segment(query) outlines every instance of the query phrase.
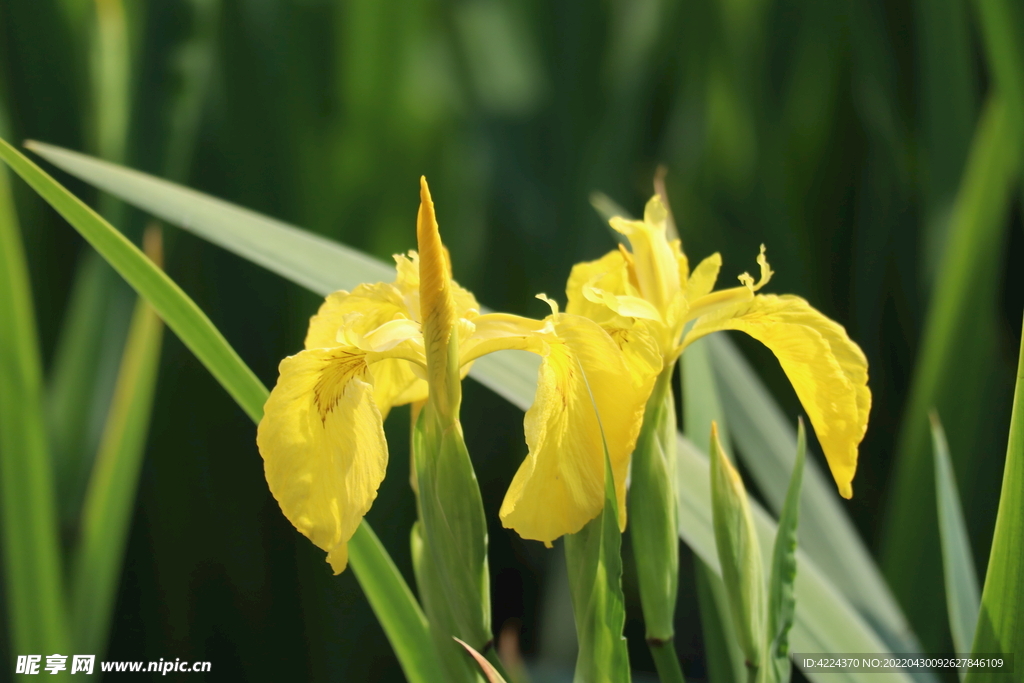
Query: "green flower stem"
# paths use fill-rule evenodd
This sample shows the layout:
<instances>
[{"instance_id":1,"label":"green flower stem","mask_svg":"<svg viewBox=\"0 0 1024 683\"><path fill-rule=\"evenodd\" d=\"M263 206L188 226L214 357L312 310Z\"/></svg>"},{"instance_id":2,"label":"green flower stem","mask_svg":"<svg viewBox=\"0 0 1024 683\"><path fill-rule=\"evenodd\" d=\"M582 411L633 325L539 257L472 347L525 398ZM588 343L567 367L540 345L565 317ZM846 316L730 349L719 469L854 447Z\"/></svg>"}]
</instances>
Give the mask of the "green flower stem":
<instances>
[{"instance_id":1,"label":"green flower stem","mask_svg":"<svg viewBox=\"0 0 1024 683\"><path fill-rule=\"evenodd\" d=\"M673 640L659 641L648 638L647 643L653 658L661 683L686 683L679 661Z\"/></svg>"},{"instance_id":2,"label":"green flower stem","mask_svg":"<svg viewBox=\"0 0 1024 683\"><path fill-rule=\"evenodd\" d=\"M451 636L456 636L481 653L488 650L492 640L486 520L478 484L456 415L452 424L445 427L429 401L416 420L413 432L413 450L419 519L414 538L417 582L435 645L449 680L477 680L477 668L465 651Z\"/></svg>"}]
</instances>

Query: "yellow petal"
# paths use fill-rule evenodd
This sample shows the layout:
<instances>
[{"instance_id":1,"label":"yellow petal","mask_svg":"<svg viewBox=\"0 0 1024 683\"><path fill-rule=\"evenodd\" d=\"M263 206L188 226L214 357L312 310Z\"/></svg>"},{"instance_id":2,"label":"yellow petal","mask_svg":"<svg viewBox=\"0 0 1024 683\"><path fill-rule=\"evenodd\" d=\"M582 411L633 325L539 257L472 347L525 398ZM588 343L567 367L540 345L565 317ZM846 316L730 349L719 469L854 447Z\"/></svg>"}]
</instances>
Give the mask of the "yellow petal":
<instances>
[{"instance_id":1,"label":"yellow petal","mask_svg":"<svg viewBox=\"0 0 1024 683\"><path fill-rule=\"evenodd\" d=\"M662 329L660 324L640 319L627 327L605 329L619 347L635 384L640 392L646 395L650 393L657 378L665 364L659 341Z\"/></svg>"},{"instance_id":2,"label":"yellow petal","mask_svg":"<svg viewBox=\"0 0 1024 683\"><path fill-rule=\"evenodd\" d=\"M630 221L620 218L613 218L609 223L615 230L627 236L631 244L636 276L642 296L659 310L664 311L668 305L681 290L678 258L667 240L666 225L667 212L659 197L655 195L647 204L644 221Z\"/></svg>"},{"instance_id":3,"label":"yellow petal","mask_svg":"<svg viewBox=\"0 0 1024 683\"><path fill-rule=\"evenodd\" d=\"M337 348L305 350L282 361L278 381L267 401L257 434L257 443L262 456L269 488L289 521L315 544L328 552L328 560L337 574L344 570L347 560L347 544L370 507L385 473L388 456L380 412L375 404L363 352L350 346Z\"/></svg>"},{"instance_id":4,"label":"yellow petal","mask_svg":"<svg viewBox=\"0 0 1024 683\"><path fill-rule=\"evenodd\" d=\"M428 386L425 380L417 375L413 365L405 359L385 359L372 363L369 368L373 381L373 391L374 401L381 413L382 420L386 418L392 407L426 399L428 392Z\"/></svg>"},{"instance_id":5,"label":"yellow petal","mask_svg":"<svg viewBox=\"0 0 1024 683\"><path fill-rule=\"evenodd\" d=\"M593 303L603 305L607 307L619 316L663 322L661 313L649 302L637 296L616 295L593 284L584 285L583 293L586 299Z\"/></svg>"},{"instance_id":6,"label":"yellow petal","mask_svg":"<svg viewBox=\"0 0 1024 683\"><path fill-rule=\"evenodd\" d=\"M306 349L323 348L336 348L343 345L339 338L366 351L391 349L412 338L422 346L418 323L410 319L411 312L399 288L391 283L361 284L350 293L342 291L329 295L311 320L305 343ZM427 392L427 383L415 374L413 366L404 359L388 359L373 364L371 371L374 378L374 399L384 418L392 407L424 398ZM421 364L423 354L421 349L418 354Z\"/></svg>"},{"instance_id":7,"label":"yellow petal","mask_svg":"<svg viewBox=\"0 0 1024 683\"><path fill-rule=\"evenodd\" d=\"M543 355L548 351L544 337L553 337L553 326L547 322L504 313L488 313L473 319L474 329L471 335L464 341L460 341L460 362L463 366L484 355L498 350L526 350Z\"/></svg>"},{"instance_id":8,"label":"yellow petal","mask_svg":"<svg viewBox=\"0 0 1024 683\"><path fill-rule=\"evenodd\" d=\"M513 479L499 513L505 527L514 528L522 538L544 541L547 545L565 533L575 533L598 514L603 507L605 442L611 460L623 528L625 524L625 482L630 458L642 420L644 408L654 377L641 376L639 368L631 368L615 341L594 322L579 316L563 314L552 317L557 339L551 342L540 368L537 393L524 421L529 453ZM649 343L646 367L659 362L653 343Z\"/></svg>"},{"instance_id":9,"label":"yellow petal","mask_svg":"<svg viewBox=\"0 0 1024 683\"><path fill-rule=\"evenodd\" d=\"M861 349L848 337L844 328L820 313L801 298L794 296L756 295L752 301L725 308L699 319L685 339L685 345L713 331L728 329L743 331L761 342L773 351L794 388L816 432L841 495L846 498L852 497L852 480L856 470L859 444L865 434L872 397L867 384L867 361Z\"/></svg>"},{"instance_id":10,"label":"yellow petal","mask_svg":"<svg viewBox=\"0 0 1024 683\"><path fill-rule=\"evenodd\" d=\"M685 297L692 302L712 292L722 265L721 255L717 252L701 261L691 274L687 282Z\"/></svg>"},{"instance_id":11,"label":"yellow petal","mask_svg":"<svg viewBox=\"0 0 1024 683\"><path fill-rule=\"evenodd\" d=\"M669 242L671 251L675 258L679 275L679 279L681 286L685 286L690 277L689 261L682 249L681 239L674 239Z\"/></svg>"},{"instance_id":12,"label":"yellow petal","mask_svg":"<svg viewBox=\"0 0 1024 683\"><path fill-rule=\"evenodd\" d=\"M340 291L328 295L315 316L311 318L304 345L306 349L335 347L340 345L338 334L348 330L350 335L361 336L369 333L383 324L398 318L407 318L411 317L400 292L392 285L386 283L361 284L351 292Z\"/></svg>"},{"instance_id":13,"label":"yellow petal","mask_svg":"<svg viewBox=\"0 0 1024 683\"><path fill-rule=\"evenodd\" d=\"M583 290L587 287L599 286L602 290L613 295L631 295L638 296L639 292L630 284L627 258L621 251L611 251L599 259L592 261L579 263L573 266L566 286L567 304L566 309L567 313L586 317L601 324L610 323L622 326L627 324L627 320L615 320L618 316L602 302L596 302L586 296Z\"/></svg>"}]
</instances>

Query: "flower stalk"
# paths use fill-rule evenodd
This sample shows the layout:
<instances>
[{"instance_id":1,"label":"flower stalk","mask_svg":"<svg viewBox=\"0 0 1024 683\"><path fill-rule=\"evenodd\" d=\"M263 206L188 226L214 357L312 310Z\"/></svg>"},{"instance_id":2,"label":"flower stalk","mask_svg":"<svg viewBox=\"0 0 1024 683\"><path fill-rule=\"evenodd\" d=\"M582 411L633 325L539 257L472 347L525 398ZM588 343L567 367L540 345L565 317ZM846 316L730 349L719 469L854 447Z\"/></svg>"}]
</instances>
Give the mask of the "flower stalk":
<instances>
[{"instance_id":1,"label":"flower stalk","mask_svg":"<svg viewBox=\"0 0 1024 683\"><path fill-rule=\"evenodd\" d=\"M633 523L632 534L639 589L644 618L646 639L663 683L683 680L674 645L674 614L678 588L679 541L677 515L676 482L676 424L675 403L671 386L673 366L668 366L659 376L648 403L633 459L630 499Z\"/></svg>"},{"instance_id":2,"label":"flower stalk","mask_svg":"<svg viewBox=\"0 0 1024 683\"><path fill-rule=\"evenodd\" d=\"M419 256L419 293L428 389L427 402L414 424L412 445L419 519L412 533L418 585L431 626L432 636L451 681L475 681L479 676L453 635L482 653L491 650L490 593L487 554L487 526L481 495L459 421L461 386L456 310L453 297L450 265L446 251L441 242L433 204L425 179L421 179L421 200L417 229Z\"/></svg>"}]
</instances>

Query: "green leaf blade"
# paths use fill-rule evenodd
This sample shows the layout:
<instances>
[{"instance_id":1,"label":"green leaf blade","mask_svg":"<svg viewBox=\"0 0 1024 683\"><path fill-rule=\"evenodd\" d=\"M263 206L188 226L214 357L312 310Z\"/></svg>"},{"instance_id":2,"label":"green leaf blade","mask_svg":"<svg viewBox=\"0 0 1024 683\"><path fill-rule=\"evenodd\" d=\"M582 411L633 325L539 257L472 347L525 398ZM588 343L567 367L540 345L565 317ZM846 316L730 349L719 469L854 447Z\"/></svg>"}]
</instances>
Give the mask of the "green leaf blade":
<instances>
[{"instance_id":1,"label":"green leaf blade","mask_svg":"<svg viewBox=\"0 0 1024 683\"><path fill-rule=\"evenodd\" d=\"M951 216L948 239L929 304L898 443L882 545L883 566L908 615L931 648L940 647L945 628L942 600L941 556L938 526L931 510L935 509L929 442L928 412L934 407L947 414L947 426L956 446L960 437L973 448L991 432L985 426L993 407L986 401L993 393L987 378L994 376L998 345L998 269L992 266L1000 261L1016 184L1021 174L1024 130L1018 129L1009 103L999 91L990 94L980 117Z\"/></svg>"},{"instance_id":2,"label":"green leaf blade","mask_svg":"<svg viewBox=\"0 0 1024 683\"><path fill-rule=\"evenodd\" d=\"M796 601L795 592L795 580L798 571L796 553L798 545L797 531L798 527L803 473L806 457L806 437L802 419L798 423L797 453L785 502L779 517L778 528L772 552L772 559L768 589L766 638L767 642L767 656L769 660L766 664L777 683L788 683L790 676L789 645L788 635L795 618Z\"/></svg>"},{"instance_id":3,"label":"green leaf blade","mask_svg":"<svg viewBox=\"0 0 1024 683\"><path fill-rule=\"evenodd\" d=\"M993 541L981 601L981 606L972 649L973 653L997 653L1004 654L1024 652L1024 338L1020 350L1004 473ZM965 678L966 683L1008 680L1007 674L970 670ZM1020 680L1019 671L1013 677Z\"/></svg>"},{"instance_id":4,"label":"green leaf blade","mask_svg":"<svg viewBox=\"0 0 1024 683\"><path fill-rule=\"evenodd\" d=\"M29 141L25 146L67 172L164 220L196 234L321 295L325 295L341 289L351 290L359 283L394 280L394 267L362 253L285 223L156 177L75 152L39 142Z\"/></svg>"},{"instance_id":5,"label":"green leaf blade","mask_svg":"<svg viewBox=\"0 0 1024 683\"><path fill-rule=\"evenodd\" d=\"M162 323L153 310L143 299L139 299L133 315L114 394L100 447L89 482L82 512L80 541L72 581L72 625L76 646L89 652L104 653L116 599L122 564L131 523L139 474L141 470L157 379L162 337Z\"/></svg>"},{"instance_id":6,"label":"green leaf blade","mask_svg":"<svg viewBox=\"0 0 1024 683\"><path fill-rule=\"evenodd\" d=\"M409 587L391 558L368 523L364 519L349 542L349 563L395 652L410 683L429 683L438 680L441 670L431 638L426 618Z\"/></svg>"},{"instance_id":7,"label":"green leaf blade","mask_svg":"<svg viewBox=\"0 0 1024 683\"><path fill-rule=\"evenodd\" d=\"M53 473L47 438L44 414L42 372L28 272L6 169L0 169L0 321L0 388L0 506L3 522L4 562L9 625L15 652L64 652L69 644L62 579L62 555L59 543Z\"/></svg>"},{"instance_id":8,"label":"green leaf blade","mask_svg":"<svg viewBox=\"0 0 1024 683\"><path fill-rule=\"evenodd\" d=\"M950 628L956 653L970 653L980 607L980 591L968 534L959 496L946 436L937 414L933 412L930 417L934 457L936 494L941 545Z\"/></svg>"},{"instance_id":9,"label":"green leaf blade","mask_svg":"<svg viewBox=\"0 0 1024 683\"><path fill-rule=\"evenodd\" d=\"M161 317L254 421L260 420L267 392L260 381L242 361L209 319L169 277L153 265L138 248L76 197L68 192L37 166L4 141L0 141L0 157L75 228L140 295L146 298Z\"/></svg>"},{"instance_id":10,"label":"green leaf blade","mask_svg":"<svg viewBox=\"0 0 1024 683\"><path fill-rule=\"evenodd\" d=\"M462 646L474 659L487 678L488 683L508 683L489 661L480 653L462 640L455 638L456 642Z\"/></svg>"}]
</instances>

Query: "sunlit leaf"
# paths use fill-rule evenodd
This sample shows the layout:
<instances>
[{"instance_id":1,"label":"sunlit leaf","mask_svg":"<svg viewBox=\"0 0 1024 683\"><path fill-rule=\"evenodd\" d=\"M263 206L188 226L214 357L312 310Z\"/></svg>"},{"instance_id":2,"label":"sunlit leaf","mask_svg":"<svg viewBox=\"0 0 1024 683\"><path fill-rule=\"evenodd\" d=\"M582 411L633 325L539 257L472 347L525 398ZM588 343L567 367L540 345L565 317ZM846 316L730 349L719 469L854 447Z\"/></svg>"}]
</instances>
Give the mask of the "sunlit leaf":
<instances>
[{"instance_id":1,"label":"sunlit leaf","mask_svg":"<svg viewBox=\"0 0 1024 683\"><path fill-rule=\"evenodd\" d=\"M0 170L0 321L0 428L0 513L3 525L3 553L9 628L14 651L18 653L63 651L70 644L63 595L62 562L58 536L53 476L43 413L42 374L28 271L6 168Z\"/></svg>"},{"instance_id":2,"label":"sunlit leaf","mask_svg":"<svg viewBox=\"0 0 1024 683\"><path fill-rule=\"evenodd\" d=\"M980 606L980 591L968 534L961 505L948 444L937 413L931 413L931 426L934 457L936 493L939 525L949 622L955 648L957 653L967 653L971 651Z\"/></svg>"},{"instance_id":3,"label":"sunlit leaf","mask_svg":"<svg viewBox=\"0 0 1024 683\"><path fill-rule=\"evenodd\" d=\"M1024 339L1022 339L1002 486L994 536L981 601L981 607L974 638L972 652L1007 654L1024 652ZM967 672L966 683L1008 680L1005 673L983 672L971 669Z\"/></svg>"},{"instance_id":4,"label":"sunlit leaf","mask_svg":"<svg viewBox=\"0 0 1024 683\"><path fill-rule=\"evenodd\" d=\"M133 513L138 477L141 469L156 384L163 329L160 319L146 302L141 299L136 304L99 450L92 471L81 515L80 538L74 563L71 621L76 645L92 652L104 652L115 605L124 554ZM151 232L147 252L148 257L159 263L161 259L159 232Z\"/></svg>"},{"instance_id":5,"label":"sunlit leaf","mask_svg":"<svg viewBox=\"0 0 1024 683\"><path fill-rule=\"evenodd\" d=\"M796 457L785 502L779 517L779 525L772 553L772 561L768 586L766 636L766 666L771 675L769 679L780 683L786 683L790 680L789 633L794 621L796 604L795 591L795 581L798 570L796 552L798 546L797 535L801 498L800 494L806 455L806 439L802 419L798 425L798 440Z\"/></svg>"}]
</instances>

